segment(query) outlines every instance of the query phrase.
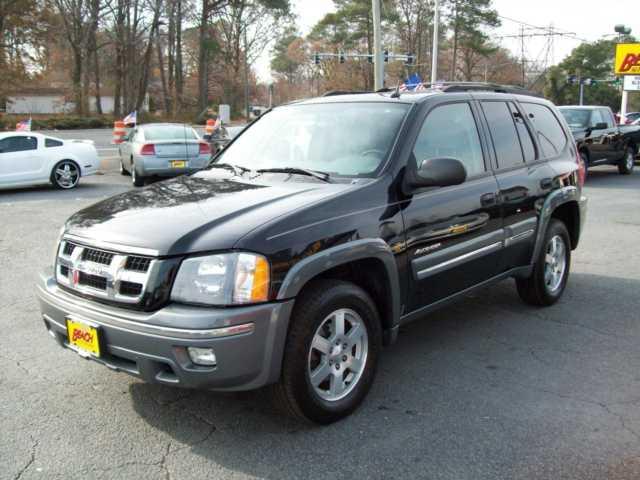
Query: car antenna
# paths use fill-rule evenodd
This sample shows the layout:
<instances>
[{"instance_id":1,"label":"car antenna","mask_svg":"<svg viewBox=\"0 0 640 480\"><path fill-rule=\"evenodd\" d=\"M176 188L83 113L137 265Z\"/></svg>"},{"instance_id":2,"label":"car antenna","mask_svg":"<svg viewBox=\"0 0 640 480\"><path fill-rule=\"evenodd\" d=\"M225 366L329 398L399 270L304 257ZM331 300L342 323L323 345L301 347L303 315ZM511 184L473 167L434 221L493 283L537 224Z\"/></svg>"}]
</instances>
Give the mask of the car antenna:
<instances>
[{"instance_id":1,"label":"car antenna","mask_svg":"<svg viewBox=\"0 0 640 480\"><path fill-rule=\"evenodd\" d=\"M401 94L400 93L400 83L399 81L394 91L391 95L390 98L400 98Z\"/></svg>"}]
</instances>

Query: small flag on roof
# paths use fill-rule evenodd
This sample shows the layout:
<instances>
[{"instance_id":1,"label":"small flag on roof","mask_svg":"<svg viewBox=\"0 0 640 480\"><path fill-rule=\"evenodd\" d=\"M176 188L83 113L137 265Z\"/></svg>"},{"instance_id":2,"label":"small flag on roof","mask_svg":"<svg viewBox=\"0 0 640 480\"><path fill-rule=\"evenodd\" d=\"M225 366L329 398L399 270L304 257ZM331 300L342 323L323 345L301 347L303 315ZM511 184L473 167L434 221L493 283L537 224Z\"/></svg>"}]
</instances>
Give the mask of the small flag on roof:
<instances>
[{"instance_id":1,"label":"small flag on roof","mask_svg":"<svg viewBox=\"0 0 640 480\"><path fill-rule=\"evenodd\" d=\"M406 92L407 91L418 91L424 89L422 83L422 79L418 73L414 73L400 85L400 91Z\"/></svg>"},{"instance_id":2,"label":"small flag on roof","mask_svg":"<svg viewBox=\"0 0 640 480\"><path fill-rule=\"evenodd\" d=\"M137 123L137 111L133 111L124 118L123 121L126 125L132 124L136 125Z\"/></svg>"},{"instance_id":3,"label":"small flag on roof","mask_svg":"<svg viewBox=\"0 0 640 480\"><path fill-rule=\"evenodd\" d=\"M16 131L20 131L27 132L31 131L31 125L32 121L30 117L28 120L24 120L17 123L16 126Z\"/></svg>"}]
</instances>

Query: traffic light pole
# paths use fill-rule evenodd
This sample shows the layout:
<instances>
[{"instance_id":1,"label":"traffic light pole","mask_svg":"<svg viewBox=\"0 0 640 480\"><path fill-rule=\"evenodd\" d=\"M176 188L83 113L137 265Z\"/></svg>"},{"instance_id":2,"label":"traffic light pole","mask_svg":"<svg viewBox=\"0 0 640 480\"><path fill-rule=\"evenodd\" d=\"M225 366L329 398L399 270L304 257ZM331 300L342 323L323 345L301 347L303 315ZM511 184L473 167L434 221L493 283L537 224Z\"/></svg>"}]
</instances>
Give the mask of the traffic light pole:
<instances>
[{"instance_id":1,"label":"traffic light pole","mask_svg":"<svg viewBox=\"0 0 640 480\"><path fill-rule=\"evenodd\" d=\"M381 9L380 0L372 0L373 24L374 36L373 34L374 46L373 50L374 58L374 90L376 91L384 88L384 66L382 46L381 21Z\"/></svg>"}]
</instances>

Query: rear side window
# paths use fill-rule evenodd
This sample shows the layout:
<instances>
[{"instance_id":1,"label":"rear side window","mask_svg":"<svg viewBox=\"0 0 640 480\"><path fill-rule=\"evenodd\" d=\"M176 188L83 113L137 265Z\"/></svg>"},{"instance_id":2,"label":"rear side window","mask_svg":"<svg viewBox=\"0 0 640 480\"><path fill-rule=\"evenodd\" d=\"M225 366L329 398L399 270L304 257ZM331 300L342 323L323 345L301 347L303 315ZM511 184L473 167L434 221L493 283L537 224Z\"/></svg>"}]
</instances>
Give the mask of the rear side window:
<instances>
[{"instance_id":1,"label":"rear side window","mask_svg":"<svg viewBox=\"0 0 640 480\"><path fill-rule=\"evenodd\" d=\"M523 108L530 119L536 131L536 134L544 157L552 157L557 155L565 148L567 141L563 128L551 109L544 105L529 103L522 103Z\"/></svg>"},{"instance_id":2,"label":"rear side window","mask_svg":"<svg viewBox=\"0 0 640 480\"><path fill-rule=\"evenodd\" d=\"M446 157L458 159L463 163L467 171L467 176L472 177L486 171L477 127L469 103L454 103L436 107L428 115L424 122L415 144L413 152L419 166L424 160L435 158Z\"/></svg>"},{"instance_id":3,"label":"rear side window","mask_svg":"<svg viewBox=\"0 0 640 480\"><path fill-rule=\"evenodd\" d=\"M506 102L500 102L486 101L482 103L482 108L488 123L498 163L500 169L523 165L524 158L511 109Z\"/></svg>"},{"instance_id":4,"label":"rear side window","mask_svg":"<svg viewBox=\"0 0 640 480\"><path fill-rule=\"evenodd\" d=\"M525 160L525 162L531 162L536 160L536 153L533 139L529 130L521 114L513 103L509 102L509 106L515 123Z\"/></svg>"},{"instance_id":5,"label":"rear side window","mask_svg":"<svg viewBox=\"0 0 640 480\"><path fill-rule=\"evenodd\" d=\"M598 125L600 123L606 123L605 119L602 114L601 110L596 109L591 112L590 124L589 122L590 127L594 127Z\"/></svg>"},{"instance_id":6,"label":"rear side window","mask_svg":"<svg viewBox=\"0 0 640 480\"><path fill-rule=\"evenodd\" d=\"M26 151L33 150L37 150L37 140L35 137L25 136L15 136L13 137L8 137L0 141L0 153L6 153Z\"/></svg>"},{"instance_id":7,"label":"rear side window","mask_svg":"<svg viewBox=\"0 0 640 480\"><path fill-rule=\"evenodd\" d=\"M63 145L63 142L61 141L50 138L45 138L45 147L58 147Z\"/></svg>"}]
</instances>

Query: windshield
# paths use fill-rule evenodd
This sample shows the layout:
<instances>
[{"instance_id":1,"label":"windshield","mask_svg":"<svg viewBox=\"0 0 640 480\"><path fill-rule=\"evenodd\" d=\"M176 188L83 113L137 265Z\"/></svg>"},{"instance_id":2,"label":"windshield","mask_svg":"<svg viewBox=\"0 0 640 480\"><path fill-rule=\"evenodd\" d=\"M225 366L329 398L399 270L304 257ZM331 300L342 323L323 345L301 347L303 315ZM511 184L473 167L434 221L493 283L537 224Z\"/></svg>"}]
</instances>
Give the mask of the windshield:
<instances>
[{"instance_id":1,"label":"windshield","mask_svg":"<svg viewBox=\"0 0 640 480\"><path fill-rule=\"evenodd\" d=\"M561 108L560 110L570 128L588 128L591 112L592 111L585 109L573 109Z\"/></svg>"},{"instance_id":2,"label":"windshield","mask_svg":"<svg viewBox=\"0 0 640 480\"><path fill-rule=\"evenodd\" d=\"M156 125L152 126L144 126L144 138L148 141L171 140L193 140L197 139L197 135L191 127L180 125Z\"/></svg>"},{"instance_id":3,"label":"windshield","mask_svg":"<svg viewBox=\"0 0 640 480\"><path fill-rule=\"evenodd\" d=\"M338 103L295 105L280 107L266 114L245 132L218 157L217 161L254 170L278 168L295 168L313 170L340 176L372 176L386 159L402 122L409 108L407 104L380 103Z\"/></svg>"}]
</instances>

